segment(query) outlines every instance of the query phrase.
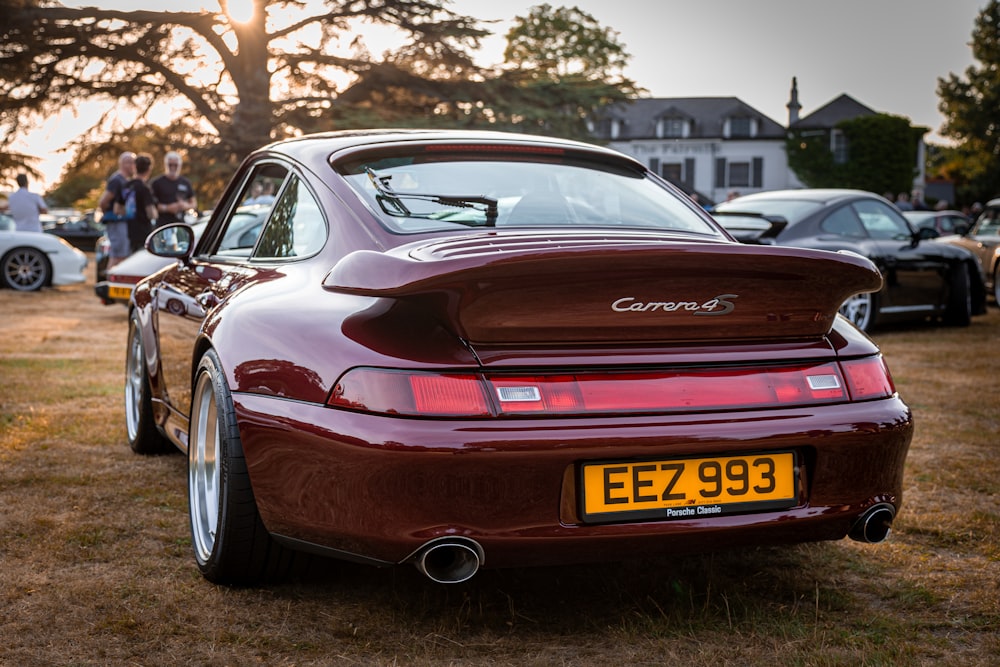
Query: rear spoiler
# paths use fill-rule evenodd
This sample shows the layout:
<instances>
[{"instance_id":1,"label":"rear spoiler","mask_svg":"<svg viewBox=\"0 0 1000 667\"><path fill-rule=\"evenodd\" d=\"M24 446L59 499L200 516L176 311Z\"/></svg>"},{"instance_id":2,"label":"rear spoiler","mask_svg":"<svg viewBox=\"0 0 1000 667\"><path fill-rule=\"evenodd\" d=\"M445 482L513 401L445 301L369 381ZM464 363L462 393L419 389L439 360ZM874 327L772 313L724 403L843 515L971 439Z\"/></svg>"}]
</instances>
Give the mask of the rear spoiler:
<instances>
[{"instance_id":1,"label":"rear spoiler","mask_svg":"<svg viewBox=\"0 0 1000 667\"><path fill-rule=\"evenodd\" d=\"M766 215L756 212L732 211L720 211L712 213L713 217L737 240L742 243L764 245L775 245L777 236L789 225L787 219L782 216L774 215Z\"/></svg>"}]
</instances>

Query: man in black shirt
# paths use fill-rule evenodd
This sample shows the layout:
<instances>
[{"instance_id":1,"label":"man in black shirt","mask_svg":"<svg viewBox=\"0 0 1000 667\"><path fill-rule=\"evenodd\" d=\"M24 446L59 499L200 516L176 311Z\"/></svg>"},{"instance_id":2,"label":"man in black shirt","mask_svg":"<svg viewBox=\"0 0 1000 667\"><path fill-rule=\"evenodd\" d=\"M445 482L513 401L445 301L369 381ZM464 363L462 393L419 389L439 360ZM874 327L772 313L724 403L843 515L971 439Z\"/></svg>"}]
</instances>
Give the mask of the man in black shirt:
<instances>
[{"instance_id":1,"label":"man in black shirt","mask_svg":"<svg viewBox=\"0 0 1000 667\"><path fill-rule=\"evenodd\" d=\"M148 187L147 182L151 174L152 158L148 155L139 155L135 160L136 178L128 182L122 189L122 199L119 203L125 204L125 200L130 189L134 194L134 215L127 218L128 232L131 251L135 252L144 247L145 240L156 224L157 216L157 210L152 193Z\"/></svg>"},{"instance_id":2,"label":"man in black shirt","mask_svg":"<svg viewBox=\"0 0 1000 667\"><path fill-rule=\"evenodd\" d=\"M131 254L127 225L123 216L124 210L119 203L124 201L122 195L122 188L130 181L135 178L135 154L129 150L120 154L118 162L119 169L108 179L106 188L99 202L99 207L102 212L101 221L105 228L105 232L110 245L107 265L107 269L111 268ZM115 210L117 204L120 210Z\"/></svg>"},{"instance_id":3,"label":"man in black shirt","mask_svg":"<svg viewBox=\"0 0 1000 667\"><path fill-rule=\"evenodd\" d=\"M162 225L177 222L183 222L186 211L197 210L197 202L193 187L189 180L181 174L182 158L176 151L171 151L166 154L164 161L165 173L154 179L150 185L155 200L158 215L157 224Z\"/></svg>"}]
</instances>

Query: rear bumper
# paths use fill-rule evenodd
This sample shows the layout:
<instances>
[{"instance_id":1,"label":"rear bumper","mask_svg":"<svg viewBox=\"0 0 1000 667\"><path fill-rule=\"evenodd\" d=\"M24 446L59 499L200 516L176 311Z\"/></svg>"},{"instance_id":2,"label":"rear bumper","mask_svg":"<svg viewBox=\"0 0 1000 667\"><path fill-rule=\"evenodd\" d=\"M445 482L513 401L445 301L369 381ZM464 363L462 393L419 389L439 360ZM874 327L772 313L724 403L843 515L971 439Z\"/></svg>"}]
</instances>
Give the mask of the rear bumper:
<instances>
[{"instance_id":1,"label":"rear bumper","mask_svg":"<svg viewBox=\"0 0 1000 667\"><path fill-rule=\"evenodd\" d=\"M313 549L376 562L401 563L428 541L443 537L467 537L483 546L486 567L605 561L657 554L699 552L752 544L776 544L844 538L858 515L876 503L901 504L903 467L913 428L910 411L899 398L822 408L750 412L739 414L603 419L453 421L393 418L346 412L315 405L255 395L234 395L243 445L258 506L269 532ZM579 465L585 461L723 455L793 449L798 455L799 499L793 508L755 513L594 525L581 522L577 494Z\"/></svg>"},{"instance_id":2,"label":"rear bumper","mask_svg":"<svg viewBox=\"0 0 1000 667\"><path fill-rule=\"evenodd\" d=\"M104 305L110 305L115 303L128 304L134 287L133 285L115 283L104 280L97 283L94 289L96 295Z\"/></svg>"}]
</instances>

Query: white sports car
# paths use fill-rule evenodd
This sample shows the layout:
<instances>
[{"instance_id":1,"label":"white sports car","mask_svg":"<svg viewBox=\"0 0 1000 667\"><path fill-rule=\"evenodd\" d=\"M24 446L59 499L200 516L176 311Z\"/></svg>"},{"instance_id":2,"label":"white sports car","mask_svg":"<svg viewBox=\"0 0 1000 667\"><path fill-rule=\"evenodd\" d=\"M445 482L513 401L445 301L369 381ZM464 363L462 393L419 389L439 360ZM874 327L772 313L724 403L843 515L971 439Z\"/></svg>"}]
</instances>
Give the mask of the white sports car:
<instances>
[{"instance_id":1,"label":"white sports car","mask_svg":"<svg viewBox=\"0 0 1000 667\"><path fill-rule=\"evenodd\" d=\"M15 231L13 221L9 216L0 215L0 285L21 291L31 291L40 289L44 286L56 286L85 282L86 255L62 239L50 234Z\"/></svg>"}]
</instances>

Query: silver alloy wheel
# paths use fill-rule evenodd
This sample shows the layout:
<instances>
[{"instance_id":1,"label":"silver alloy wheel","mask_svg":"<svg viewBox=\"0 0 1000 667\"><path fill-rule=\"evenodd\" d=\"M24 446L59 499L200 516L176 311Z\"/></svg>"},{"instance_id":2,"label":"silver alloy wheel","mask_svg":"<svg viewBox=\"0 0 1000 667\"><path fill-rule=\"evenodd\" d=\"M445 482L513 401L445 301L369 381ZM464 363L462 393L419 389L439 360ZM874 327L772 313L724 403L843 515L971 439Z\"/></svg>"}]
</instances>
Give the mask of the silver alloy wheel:
<instances>
[{"instance_id":1,"label":"silver alloy wheel","mask_svg":"<svg viewBox=\"0 0 1000 667\"><path fill-rule=\"evenodd\" d=\"M188 447L189 469L189 508L194 551L200 565L208 562L214 550L218 530L221 474L220 461L220 433L213 380L210 373L204 372L199 374L193 397L192 414Z\"/></svg>"},{"instance_id":2,"label":"silver alloy wheel","mask_svg":"<svg viewBox=\"0 0 1000 667\"><path fill-rule=\"evenodd\" d=\"M873 303L872 293L856 294L848 299L840 306L839 312L863 331L866 331L871 322Z\"/></svg>"},{"instance_id":3,"label":"silver alloy wheel","mask_svg":"<svg viewBox=\"0 0 1000 667\"><path fill-rule=\"evenodd\" d=\"M10 288L21 291L33 291L39 289L47 283L49 270L47 260L42 252L35 248L18 248L8 254L4 259L2 268L4 281Z\"/></svg>"},{"instance_id":4,"label":"silver alloy wheel","mask_svg":"<svg viewBox=\"0 0 1000 667\"><path fill-rule=\"evenodd\" d=\"M127 433L130 442L135 441L138 435L144 376L143 353L142 349L141 334L134 324L129 327L131 329L127 352L125 394L125 410Z\"/></svg>"}]
</instances>

